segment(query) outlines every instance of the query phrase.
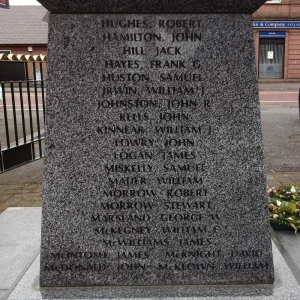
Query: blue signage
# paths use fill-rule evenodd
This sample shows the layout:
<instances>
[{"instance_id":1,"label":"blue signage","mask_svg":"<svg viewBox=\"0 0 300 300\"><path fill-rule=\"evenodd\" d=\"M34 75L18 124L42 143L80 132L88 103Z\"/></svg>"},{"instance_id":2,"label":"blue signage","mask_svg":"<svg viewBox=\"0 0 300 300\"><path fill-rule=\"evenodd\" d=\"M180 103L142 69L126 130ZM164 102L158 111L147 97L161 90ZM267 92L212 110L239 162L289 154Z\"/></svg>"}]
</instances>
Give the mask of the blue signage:
<instances>
[{"instance_id":1,"label":"blue signage","mask_svg":"<svg viewBox=\"0 0 300 300\"><path fill-rule=\"evenodd\" d=\"M286 36L286 32L282 31L262 31L260 32L259 33L259 38L285 38Z\"/></svg>"},{"instance_id":2,"label":"blue signage","mask_svg":"<svg viewBox=\"0 0 300 300\"><path fill-rule=\"evenodd\" d=\"M295 29L300 28L300 21L254 21L253 24L253 28L286 28L290 29L294 28Z\"/></svg>"}]
</instances>

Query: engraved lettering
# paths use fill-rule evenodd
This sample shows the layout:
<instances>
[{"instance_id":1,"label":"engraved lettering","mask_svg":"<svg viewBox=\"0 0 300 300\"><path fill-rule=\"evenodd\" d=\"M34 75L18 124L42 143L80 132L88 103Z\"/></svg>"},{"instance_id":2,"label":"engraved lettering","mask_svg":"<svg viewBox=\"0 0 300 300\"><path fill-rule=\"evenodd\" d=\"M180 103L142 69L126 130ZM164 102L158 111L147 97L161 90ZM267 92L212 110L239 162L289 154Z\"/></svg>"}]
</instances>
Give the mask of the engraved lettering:
<instances>
[{"instance_id":1,"label":"engraved lettering","mask_svg":"<svg viewBox=\"0 0 300 300\"><path fill-rule=\"evenodd\" d=\"M149 115L146 111L145 113L120 113L119 116L120 121L138 121L138 122L147 121L149 120Z\"/></svg>"},{"instance_id":2,"label":"engraved lettering","mask_svg":"<svg viewBox=\"0 0 300 300\"><path fill-rule=\"evenodd\" d=\"M173 197L181 197L179 198L186 197L202 197L207 195L207 189L168 189L166 194L168 198Z\"/></svg>"},{"instance_id":3,"label":"engraved lettering","mask_svg":"<svg viewBox=\"0 0 300 300\"><path fill-rule=\"evenodd\" d=\"M156 47L156 56L163 55L179 55L183 54L181 52L181 47Z\"/></svg>"},{"instance_id":4,"label":"engraved lettering","mask_svg":"<svg viewBox=\"0 0 300 300\"><path fill-rule=\"evenodd\" d=\"M102 19L101 22L102 28L147 28L148 26L148 24L146 20L134 19L128 20L130 19L123 19L119 20L113 19Z\"/></svg>"},{"instance_id":5,"label":"engraved lettering","mask_svg":"<svg viewBox=\"0 0 300 300\"><path fill-rule=\"evenodd\" d=\"M97 234L104 235L113 235L120 234L118 235L128 234L133 235L131 234L141 235L150 234L151 232L150 228L148 227L102 227L98 228L94 228L94 232Z\"/></svg>"},{"instance_id":6,"label":"engraved lettering","mask_svg":"<svg viewBox=\"0 0 300 300\"><path fill-rule=\"evenodd\" d=\"M119 74L109 73L106 73L102 74L102 81L105 82L107 81L112 82L146 82L150 81L150 75L148 74L130 73L123 73Z\"/></svg>"},{"instance_id":7,"label":"engraved lettering","mask_svg":"<svg viewBox=\"0 0 300 300\"><path fill-rule=\"evenodd\" d=\"M153 166L149 164L133 165L127 165L119 164L113 165L115 164L111 165L106 165L105 164L104 169L107 174L108 175L112 173L148 173L153 172Z\"/></svg>"},{"instance_id":8,"label":"engraved lettering","mask_svg":"<svg viewBox=\"0 0 300 300\"><path fill-rule=\"evenodd\" d=\"M168 138L170 139L166 139L164 143L165 147L194 147L195 145L195 143L193 139L182 139Z\"/></svg>"},{"instance_id":9,"label":"engraved lettering","mask_svg":"<svg viewBox=\"0 0 300 300\"><path fill-rule=\"evenodd\" d=\"M145 55L144 48L145 47L123 47L123 51L122 55Z\"/></svg>"},{"instance_id":10,"label":"engraved lettering","mask_svg":"<svg viewBox=\"0 0 300 300\"><path fill-rule=\"evenodd\" d=\"M181 263L167 264L163 264L159 263L158 265L158 269L160 270L179 271L206 271L213 270L215 269L215 265L210 263Z\"/></svg>"},{"instance_id":11,"label":"engraved lettering","mask_svg":"<svg viewBox=\"0 0 300 300\"><path fill-rule=\"evenodd\" d=\"M128 60L124 61L120 60L105 60L104 63L105 68L118 69L122 68L131 69L139 69L140 67L140 62L137 60L131 61L133 60Z\"/></svg>"},{"instance_id":12,"label":"engraved lettering","mask_svg":"<svg viewBox=\"0 0 300 300\"><path fill-rule=\"evenodd\" d=\"M163 82L200 82L202 79L201 74L197 73L162 73L164 74L160 74L160 81Z\"/></svg>"},{"instance_id":13,"label":"engraved lettering","mask_svg":"<svg viewBox=\"0 0 300 300\"><path fill-rule=\"evenodd\" d=\"M190 250L185 250L174 252L176 251L172 251L166 252L166 257L175 259L184 258L216 258L221 256L221 250L198 250L200 249L194 250L192 250L188 249Z\"/></svg>"},{"instance_id":14,"label":"engraved lettering","mask_svg":"<svg viewBox=\"0 0 300 300\"><path fill-rule=\"evenodd\" d=\"M160 220L166 222L198 222L202 221L203 217L203 215L202 214L194 213L181 213L175 214L171 213L173 214L160 214Z\"/></svg>"},{"instance_id":15,"label":"engraved lettering","mask_svg":"<svg viewBox=\"0 0 300 300\"><path fill-rule=\"evenodd\" d=\"M102 241L105 246L109 246L111 247L118 246L135 247L139 247L156 246L154 247L161 246L169 246L170 243L168 239L152 239L146 238L140 239L128 238L130 239L122 238L124 239L108 240L103 239Z\"/></svg>"},{"instance_id":16,"label":"engraved lettering","mask_svg":"<svg viewBox=\"0 0 300 300\"><path fill-rule=\"evenodd\" d=\"M98 259L103 258L107 258L108 256L107 252L58 252L54 253L51 253L50 256L51 259L56 261L56 260L75 259L79 260L80 259L92 259L96 258Z\"/></svg>"},{"instance_id":17,"label":"engraved lettering","mask_svg":"<svg viewBox=\"0 0 300 300\"><path fill-rule=\"evenodd\" d=\"M163 170L164 172L168 172L179 173L177 172L184 173L203 172L205 171L205 164L164 164L163 166Z\"/></svg>"},{"instance_id":18,"label":"engraved lettering","mask_svg":"<svg viewBox=\"0 0 300 300\"><path fill-rule=\"evenodd\" d=\"M139 197L143 198L148 197L153 197L157 196L157 191L155 190L126 190L128 189L122 190L114 189L109 191L105 190L103 191L103 195L104 197L121 198L132 198Z\"/></svg>"},{"instance_id":19,"label":"engraved lettering","mask_svg":"<svg viewBox=\"0 0 300 300\"><path fill-rule=\"evenodd\" d=\"M176 33L172 35L172 42L192 42L201 41L202 37L201 33Z\"/></svg>"},{"instance_id":20,"label":"engraved lettering","mask_svg":"<svg viewBox=\"0 0 300 300\"><path fill-rule=\"evenodd\" d=\"M116 100L112 99L110 100L98 100L98 109L105 109L110 108L117 109L122 108L131 109L142 108L144 109L155 108L159 107L159 103L158 100L144 100L138 99L134 100L132 99Z\"/></svg>"},{"instance_id":21,"label":"engraved lettering","mask_svg":"<svg viewBox=\"0 0 300 300\"><path fill-rule=\"evenodd\" d=\"M130 264L126 263L122 263L124 264L119 264L118 266L118 270L123 271L141 271L141 270L145 271L149 266L145 264L139 263L132 263Z\"/></svg>"},{"instance_id":22,"label":"engraved lettering","mask_svg":"<svg viewBox=\"0 0 300 300\"><path fill-rule=\"evenodd\" d=\"M102 94L105 95L136 95L137 93L137 87L123 86L103 86L102 90Z\"/></svg>"},{"instance_id":23,"label":"engraved lettering","mask_svg":"<svg viewBox=\"0 0 300 300\"><path fill-rule=\"evenodd\" d=\"M124 252L117 252L117 258L120 259L129 259L127 258L134 259L146 259L150 257L149 253L146 251L127 252L122 251Z\"/></svg>"},{"instance_id":24,"label":"engraved lettering","mask_svg":"<svg viewBox=\"0 0 300 300\"><path fill-rule=\"evenodd\" d=\"M159 116L160 122L165 122L182 121L188 121L189 119L189 115L185 113L175 113L163 112L165 113L160 113Z\"/></svg>"},{"instance_id":25,"label":"engraved lettering","mask_svg":"<svg viewBox=\"0 0 300 300\"><path fill-rule=\"evenodd\" d=\"M177 176L179 177L157 177L157 183L160 185L190 185L201 184L203 183L203 179L195 176L196 177L183 177Z\"/></svg>"},{"instance_id":26,"label":"engraved lettering","mask_svg":"<svg viewBox=\"0 0 300 300\"><path fill-rule=\"evenodd\" d=\"M269 267L270 267L268 262L234 262L230 263L224 263L224 266L226 270L233 270L237 271L250 270L258 270L269 269Z\"/></svg>"},{"instance_id":27,"label":"engraved lettering","mask_svg":"<svg viewBox=\"0 0 300 300\"><path fill-rule=\"evenodd\" d=\"M193 209L197 210L202 209L210 209L212 208L212 204L211 202L195 201L190 201L186 202L180 201L178 202L165 202L164 201L163 206L165 209L180 210L185 209L183 210L189 209Z\"/></svg>"},{"instance_id":28,"label":"engraved lettering","mask_svg":"<svg viewBox=\"0 0 300 300\"><path fill-rule=\"evenodd\" d=\"M146 151L144 152L127 152L124 151L120 152L115 152L113 153L113 157L114 159L127 160L135 160L146 159L150 159L150 160L154 158L154 154L151 152Z\"/></svg>"},{"instance_id":29,"label":"engraved lettering","mask_svg":"<svg viewBox=\"0 0 300 300\"><path fill-rule=\"evenodd\" d=\"M144 209L144 210L148 209L151 210L154 208L152 203L150 202L129 202L119 201L115 201L113 202L100 202L100 208L103 210L129 210L133 209L136 210L140 210ZM92 217L92 221L99 221L100 223L100 215L94 215L93 213Z\"/></svg>"},{"instance_id":30,"label":"engraved lettering","mask_svg":"<svg viewBox=\"0 0 300 300\"><path fill-rule=\"evenodd\" d=\"M126 185L124 186L138 185L142 185L146 184L146 178L144 177L132 177L110 178L109 176L108 180L110 185L113 186Z\"/></svg>"},{"instance_id":31,"label":"engraved lettering","mask_svg":"<svg viewBox=\"0 0 300 300\"><path fill-rule=\"evenodd\" d=\"M100 272L104 271L109 267L105 264L88 264L84 265L78 264L64 264L58 265L50 264L52 265L47 265L43 267L43 270L46 272L66 272L70 271L75 272Z\"/></svg>"},{"instance_id":32,"label":"engraved lettering","mask_svg":"<svg viewBox=\"0 0 300 300\"><path fill-rule=\"evenodd\" d=\"M212 244L212 242L209 238L205 239L203 238L197 239L197 238L195 239L180 239L179 242L180 246L208 246Z\"/></svg>"},{"instance_id":33,"label":"engraved lettering","mask_svg":"<svg viewBox=\"0 0 300 300\"><path fill-rule=\"evenodd\" d=\"M159 28L201 28L201 22L200 20L182 19L170 19L166 20L159 20L158 24Z\"/></svg>"},{"instance_id":34,"label":"engraved lettering","mask_svg":"<svg viewBox=\"0 0 300 300\"><path fill-rule=\"evenodd\" d=\"M102 41L105 42L147 42L158 41L162 41L162 37L160 33L153 33L149 32L143 33L121 33L105 32L103 33L102 34Z\"/></svg>"},{"instance_id":35,"label":"engraved lettering","mask_svg":"<svg viewBox=\"0 0 300 300\"><path fill-rule=\"evenodd\" d=\"M105 134L110 135L115 134L134 135L145 134L146 132L143 126L130 126L124 125L126 126L105 126L99 127L97 128L97 132L100 134Z\"/></svg>"},{"instance_id":36,"label":"engraved lettering","mask_svg":"<svg viewBox=\"0 0 300 300\"><path fill-rule=\"evenodd\" d=\"M161 60L150 60L150 68L153 69L182 69L186 68L186 62L182 60L161 61L159 61Z\"/></svg>"},{"instance_id":37,"label":"engraved lettering","mask_svg":"<svg viewBox=\"0 0 300 300\"><path fill-rule=\"evenodd\" d=\"M194 87L190 87L184 86L186 87L176 86L146 86L145 92L148 94L155 95L193 95L196 93L196 89ZM121 93L120 91L119 95Z\"/></svg>"},{"instance_id":38,"label":"engraved lettering","mask_svg":"<svg viewBox=\"0 0 300 300\"><path fill-rule=\"evenodd\" d=\"M259 248L258 250L231 250L230 252L230 256L233 257L261 257L263 253L262 252Z\"/></svg>"},{"instance_id":39,"label":"engraved lettering","mask_svg":"<svg viewBox=\"0 0 300 300\"><path fill-rule=\"evenodd\" d=\"M122 138L124 139L116 139L115 142L115 146L118 147L153 147L155 141L151 138L142 138L132 139L128 139Z\"/></svg>"}]
</instances>

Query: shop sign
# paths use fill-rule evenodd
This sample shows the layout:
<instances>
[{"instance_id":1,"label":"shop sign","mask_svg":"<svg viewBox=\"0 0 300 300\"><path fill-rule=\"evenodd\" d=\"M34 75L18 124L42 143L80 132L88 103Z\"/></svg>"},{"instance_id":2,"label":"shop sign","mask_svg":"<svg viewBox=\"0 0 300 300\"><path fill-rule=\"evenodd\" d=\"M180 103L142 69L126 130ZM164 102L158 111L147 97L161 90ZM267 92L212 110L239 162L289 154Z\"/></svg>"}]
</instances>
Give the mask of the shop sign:
<instances>
[{"instance_id":1,"label":"shop sign","mask_svg":"<svg viewBox=\"0 0 300 300\"><path fill-rule=\"evenodd\" d=\"M282 31L263 31L259 32L259 37L262 38L285 38L286 36L286 32Z\"/></svg>"},{"instance_id":2,"label":"shop sign","mask_svg":"<svg viewBox=\"0 0 300 300\"><path fill-rule=\"evenodd\" d=\"M9 0L0 0L0 8L9 8L10 7L9 4Z\"/></svg>"},{"instance_id":3,"label":"shop sign","mask_svg":"<svg viewBox=\"0 0 300 300\"><path fill-rule=\"evenodd\" d=\"M300 21L254 21L253 24L253 28L284 28L293 29L300 28Z\"/></svg>"}]
</instances>

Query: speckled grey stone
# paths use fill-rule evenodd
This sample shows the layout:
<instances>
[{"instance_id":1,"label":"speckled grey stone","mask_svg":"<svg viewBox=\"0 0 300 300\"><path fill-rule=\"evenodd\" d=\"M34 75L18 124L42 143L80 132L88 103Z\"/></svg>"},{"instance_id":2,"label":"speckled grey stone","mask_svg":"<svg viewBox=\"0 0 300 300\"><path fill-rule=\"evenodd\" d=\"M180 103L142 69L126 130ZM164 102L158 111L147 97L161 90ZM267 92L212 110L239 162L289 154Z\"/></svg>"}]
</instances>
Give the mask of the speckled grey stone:
<instances>
[{"instance_id":1,"label":"speckled grey stone","mask_svg":"<svg viewBox=\"0 0 300 300\"><path fill-rule=\"evenodd\" d=\"M39 283L39 256L11 294L8 300L45 300L58 299L62 300L67 299L91 299L114 299L118 300L131 299L142 299L146 300L155 299L201 300L281 300L285 299L292 300L299 300L300 288L295 278L275 245L274 247L275 282L274 286L270 285L258 285L204 286L173 286L121 287L100 287L58 288L40 288Z\"/></svg>"},{"instance_id":2,"label":"speckled grey stone","mask_svg":"<svg viewBox=\"0 0 300 300\"><path fill-rule=\"evenodd\" d=\"M242 1L238 0L215 0L211 1L201 0L151 0L101 0L70 1L68 0L37 0L52 13L70 13L74 14L83 13L219 13L252 14L262 5L267 1L265 0L246 0Z\"/></svg>"},{"instance_id":3,"label":"speckled grey stone","mask_svg":"<svg viewBox=\"0 0 300 300\"><path fill-rule=\"evenodd\" d=\"M41 266L41 286L47 286L243 284L272 283L274 279L263 154L258 90L255 69L254 45L251 15L54 15L50 17L49 54L49 81L47 102L45 176L43 208ZM134 47L135 54L123 53ZM186 74L185 81L181 81L181 74Z\"/></svg>"}]
</instances>

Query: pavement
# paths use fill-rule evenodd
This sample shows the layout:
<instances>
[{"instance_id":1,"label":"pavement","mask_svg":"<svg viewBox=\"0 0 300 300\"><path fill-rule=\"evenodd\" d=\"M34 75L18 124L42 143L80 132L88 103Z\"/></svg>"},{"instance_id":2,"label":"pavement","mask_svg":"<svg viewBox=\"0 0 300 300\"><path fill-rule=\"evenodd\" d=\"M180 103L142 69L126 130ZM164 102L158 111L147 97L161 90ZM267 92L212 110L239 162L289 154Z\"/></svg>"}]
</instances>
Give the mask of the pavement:
<instances>
[{"instance_id":1,"label":"pavement","mask_svg":"<svg viewBox=\"0 0 300 300\"><path fill-rule=\"evenodd\" d=\"M43 159L40 159L31 163L14 169L4 173L0 174L0 213L10 207L41 207L43 176ZM290 172L286 171L278 172L274 172L271 170L267 172L267 185L270 187L275 187L285 185L296 185L300 186L300 172ZM300 82L295 82L291 83L259 83L259 91L299 90Z\"/></svg>"},{"instance_id":2,"label":"pavement","mask_svg":"<svg viewBox=\"0 0 300 300\"><path fill-rule=\"evenodd\" d=\"M10 207L41 207L42 199L43 170L43 159L41 159L28 164L0 174L0 214L6 209Z\"/></svg>"},{"instance_id":3,"label":"pavement","mask_svg":"<svg viewBox=\"0 0 300 300\"><path fill-rule=\"evenodd\" d=\"M259 89L260 91L275 90L298 90L299 92L300 86L300 82L295 82L279 83L281 82L276 83L272 82L274 83L259 83Z\"/></svg>"}]
</instances>

